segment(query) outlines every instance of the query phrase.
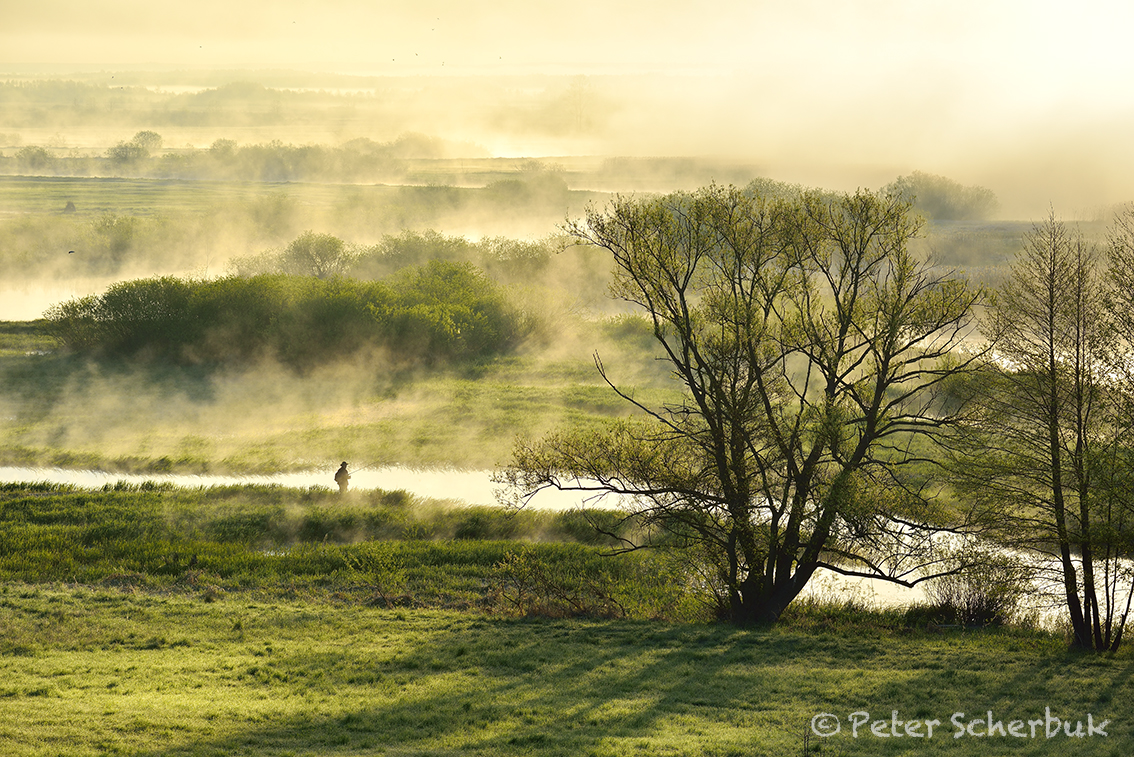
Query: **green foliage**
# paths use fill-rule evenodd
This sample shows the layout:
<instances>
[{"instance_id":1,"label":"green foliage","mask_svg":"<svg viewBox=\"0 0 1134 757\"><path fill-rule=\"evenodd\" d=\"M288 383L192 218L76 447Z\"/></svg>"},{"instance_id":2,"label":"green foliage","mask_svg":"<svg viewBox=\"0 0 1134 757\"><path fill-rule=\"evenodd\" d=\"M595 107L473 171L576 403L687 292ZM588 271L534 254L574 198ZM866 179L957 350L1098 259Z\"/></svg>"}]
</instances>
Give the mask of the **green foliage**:
<instances>
[{"instance_id":1,"label":"green foliage","mask_svg":"<svg viewBox=\"0 0 1134 757\"><path fill-rule=\"evenodd\" d=\"M44 170L53 164L54 159L50 152L41 146L29 146L31 145L20 148L15 155L16 164L19 170L27 172L39 172Z\"/></svg>"},{"instance_id":2,"label":"green foliage","mask_svg":"<svg viewBox=\"0 0 1134 757\"><path fill-rule=\"evenodd\" d=\"M131 142L121 142L106 151L106 156L111 163L116 164L131 164L149 157L149 151L142 145Z\"/></svg>"},{"instance_id":3,"label":"green foliage","mask_svg":"<svg viewBox=\"0 0 1134 757\"><path fill-rule=\"evenodd\" d=\"M357 276L365 278L380 278L403 268L421 265L431 260L439 260L453 262L470 262L476 258L475 244L462 237L448 236L431 229L423 232L405 230L396 235L385 235L380 243L364 251L356 262L352 272Z\"/></svg>"},{"instance_id":4,"label":"green foliage","mask_svg":"<svg viewBox=\"0 0 1134 757\"><path fill-rule=\"evenodd\" d=\"M290 243L280 257L280 263L284 273L301 276L306 275L324 279L342 275L346 270L350 262L342 240L330 234L318 233L308 230Z\"/></svg>"},{"instance_id":5,"label":"green foliage","mask_svg":"<svg viewBox=\"0 0 1134 757\"><path fill-rule=\"evenodd\" d=\"M386 303L374 303L371 309L396 353L426 356L431 360L464 359L494 354L516 343L518 336L513 314L502 293L472 264L458 264L432 261L422 267L404 270L389 281L396 295Z\"/></svg>"},{"instance_id":6,"label":"green foliage","mask_svg":"<svg viewBox=\"0 0 1134 757\"><path fill-rule=\"evenodd\" d=\"M106 583L127 575L135 586L154 589L206 583L222 591L251 590L274 592L280 587L301 585L312 591L332 591L389 606L483 603L512 612L528 604L534 580L547 592L554 581L560 596L582 596L574 612L593 612L592 592L605 592L620 616L671 616L696 611L676 564L636 555L624 558L603 557L594 534L581 531L577 512L510 511L491 507L450 508L412 498L403 492L365 492L344 498L326 489L290 490L275 486L238 486L180 489L167 485L108 485L100 491L32 484L0 486L0 581ZM528 573L513 571L520 552ZM516 586L522 587L523 600L513 597ZM570 541L578 535L590 544Z\"/></svg>"},{"instance_id":7,"label":"green foliage","mask_svg":"<svg viewBox=\"0 0 1134 757\"><path fill-rule=\"evenodd\" d=\"M298 368L372 349L390 350L394 363L431 363L484 358L504 352L524 339L523 323L495 285L471 265L434 262L422 268L409 270L387 282L364 282L339 278L328 280L304 276L266 275L199 281L169 277L121 282L111 286L103 295L72 300L53 307L47 315L51 331L70 349L88 354L150 357L189 363L247 362L268 355Z\"/></svg>"},{"instance_id":8,"label":"green foliage","mask_svg":"<svg viewBox=\"0 0 1134 757\"><path fill-rule=\"evenodd\" d=\"M933 568L924 537L939 525L917 487L893 487L914 457L910 440L919 436L930 444L962 421L957 410L942 403L940 386L975 367L976 357L955 357L983 293L949 273L934 270L911 254L909 244L922 225L895 196L863 192L840 196L784 190L766 197L757 183L749 188L709 186L693 193L615 199L607 211L594 210L568 229L578 240L609 251L615 262L611 295L640 308L648 326L628 320L612 327L652 338L685 395L680 403L646 403L607 379L616 393L643 414L634 421L613 420L602 430L571 428L518 446L503 478L521 493L547 488L590 490L633 497L633 509L647 526L666 532L678 543L698 544L728 596L728 612L737 623L774 622L819 568L832 565L888 580L895 574L882 565ZM949 525L967 531L970 524L961 516Z\"/></svg>"},{"instance_id":9,"label":"green foliage","mask_svg":"<svg viewBox=\"0 0 1134 757\"><path fill-rule=\"evenodd\" d=\"M501 282L530 284L533 278L548 273L553 264L553 258L567 246L566 240L555 235L536 241L528 241L494 237L473 242L463 237L445 235L432 229L424 231L405 230L395 235L385 235L379 243L360 251L350 270L352 275L362 278L380 278L407 267L419 266L433 260L460 263L472 263L483 269L491 277ZM577 261L576 266L586 266L586 261Z\"/></svg>"},{"instance_id":10,"label":"green foliage","mask_svg":"<svg viewBox=\"0 0 1134 757\"><path fill-rule=\"evenodd\" d=\"M151 130L144 130L136 133L130 143L138 146L146 150L148 154L160 149L163 142L161 135Z\"/></svg>"},{"instance_id":11,"label":"green foliage","mask_svg":"<svg viewBox=\"0 0 1134 757\"><path fill-rule=\"evenodd\" d=\"M964 186L946 177L916 171L909 175L900 177L882 190L913 204L914 210L928 219L942 221L965 220L984 220L995 214L999 203L994 193L989 189L978 186Z\"/></svg>"},{"instance_id":12,"label":"green foliage","mask_svg":"<svg viewBox=\"0 0 1134 757\"><path fill-rule=\"evenodd\" d=\"M956 446L955 485L967 498L989 509L997 539L1048 566L1052 585L1059 588L1077 647L1103 652L1116 650L1122 642L1126 622L1134 504L1128 484L1131 409L1134 393L1129 356L1129 257L1122 254L1127 230L1119 216L1110 232L1110 259L1076 227L1059 220L1053 209L1045 220L1035 224L1025 237L1009 276L996 291L983 331L998 353L983 380L973 386L976 412Z\"/></svg>"},{"instance_id":13,"label":"green foliage","mask_svg":"<svg viewBox=\"0 0 1134 757\"><path fill-rule=\"evenodd\" d=\"M938 623L957 624L967 627L1004 626L1015 620L1022 600L1029 590L1031 576L1021 563L1009 554L988 553L975 560L968 560L969 564L956 573L939 577L927 583L925 591L931 610L939 615Z\"/></svg>"},{"instance_id":14,"label":"green foliage","mask_svg":"<svg viewBox=\"0 0 1134 757\"><path fill-rule=\"evenodd\" d=\"M372 588L385 606L392 606L395 602L395 595L404 591L406 584L406 573L394 552L387 545L368 544L343 556L350 569L368 586Z\"/></svg>"}]
</instances>

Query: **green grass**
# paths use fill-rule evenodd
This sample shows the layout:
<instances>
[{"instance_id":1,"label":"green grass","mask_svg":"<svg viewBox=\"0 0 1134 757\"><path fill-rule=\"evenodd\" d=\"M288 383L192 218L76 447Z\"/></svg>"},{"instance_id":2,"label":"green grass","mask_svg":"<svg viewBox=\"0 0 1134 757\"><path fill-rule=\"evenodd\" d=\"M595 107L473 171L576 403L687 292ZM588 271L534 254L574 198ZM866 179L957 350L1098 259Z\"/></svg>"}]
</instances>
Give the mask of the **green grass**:
<instances>
[{"instance_id":1,"label":"green grass","mask_svg":"<svg viewBox=\"0 0 1134 757\"><path fill-rule=\"evenodd\" d=\"M448 611L401 611L335 603L224 598L210 603L191 596L138 594L128 590L0 585L3 654L0 658L0 733L7 755L488 755L801 755L803 730L817 713L869 712L873 719L942 719L932 739L878 739L862 728L857 739L845 732L823 742L823 755L1127 755L1134 744L1127 702L1134 691L1130 656L1099 657L1070 654L1046 637L1005 634L925 635L859 628L816 633L788 627L762 630L644 621L522 620ZM985 719L988 709L1003 720L1043 717L1045 706L1062 717L1109 719L1108 736L1082 739L953 738L952 713Z\"/></svg>"},{"instance_id":2,"label":"green grass","mask_svg":"<svg viewBox=\"0 0 1134 757\"><path fill-rule=\"evenodd\" d=\"M458 755L797 755L812 717L837 714L845 730L823 742L823 755L932 754L1124 755L1134 746L1134 726L1124 715L1134 688L1134 657L1070 653L1063 637L1032 629L930 632L900 610L873 610L812 600L795 603L777 628L751 629L659 618L667 601L673 618L683 617L681 580L649 554L602 558L596 548L567 541L574 529L566 515L438 508L397 493L340 498L328 491L254 487L187 489L147 485L90 491L47 485L0 486L0 734L6 755ZM1043 717L1046 707L1061 718L1109 720L1105 739L953 738L952 717L1011 720ZM570 592L589 582L629 610L612 618L578 617L564 604L506 602L519 591L539 592L531 567ZM853 712L890 724L895 710L900 720L940 720L933 739L882 739L863 727L857 739L848 734Z\"/></svg>"},{"instance_id":3,"label":"green grass","mask_svg":"<svg viewBox=\"0 0 1134 757\"><path fill-rule=\"evenodd\" d=\"M595 533L592 522L633 537L633 525L619 524L615 513L511 511L496 507L452 507L397 492L372 491L341 496L326 489L291 490L276 486L238 486L183 489L166 485L108 486L96 491L44 484L0 484L0 581L62 582L192 594L213 598L232 593L277 597L303 596L403 607L493 608L512 614L530 613L689 617L705 613L706 605L683 588L685 582L668 578L675 568L645 552L610 561L601 553L612 540Z\"/></svg>"},{"instance_id":4,"label":"green grass","mask_svg":"<svg viewBox=\"0 0 1134 757\"><path fill-rule=\"evenodd\" d=\"M46 332L46 321L42 320L26 322L10 322L0 321L0 359L21 358L37 353L52 351L58 348L57 340Z\"/></svg>"}]
</instances>

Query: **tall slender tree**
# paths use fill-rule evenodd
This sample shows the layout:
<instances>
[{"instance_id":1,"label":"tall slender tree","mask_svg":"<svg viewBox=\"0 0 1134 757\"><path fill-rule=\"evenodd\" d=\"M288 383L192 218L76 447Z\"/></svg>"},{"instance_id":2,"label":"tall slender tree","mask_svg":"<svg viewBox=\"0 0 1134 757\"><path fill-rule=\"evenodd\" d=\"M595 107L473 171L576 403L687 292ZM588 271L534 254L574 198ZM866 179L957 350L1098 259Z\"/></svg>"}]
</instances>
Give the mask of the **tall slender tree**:
<instances>
[{"instance_id":1,"label":"tall slender tree","mask_svg":"<svg viewBox=\"0 0 1134 757\"><path fill-rule=\"evenodd\" d=\"M1120 543L1126 508L1121 499L1117 464L1123 457L1127 436L1118 413L1123 389L1115 379L1117 334L1101 250L1052 214L1028 233L1008 280L995 294L985 332L994 341L1000 359L981 386L983 424L975 425L961 479L968 496L996 501L1003 509L999 539L1038 557L1037 567L1059 586L1076 646L1098 650L1117 649L1130 605L1121 605L1124 548Z\"/></svg>"}]
</instances>

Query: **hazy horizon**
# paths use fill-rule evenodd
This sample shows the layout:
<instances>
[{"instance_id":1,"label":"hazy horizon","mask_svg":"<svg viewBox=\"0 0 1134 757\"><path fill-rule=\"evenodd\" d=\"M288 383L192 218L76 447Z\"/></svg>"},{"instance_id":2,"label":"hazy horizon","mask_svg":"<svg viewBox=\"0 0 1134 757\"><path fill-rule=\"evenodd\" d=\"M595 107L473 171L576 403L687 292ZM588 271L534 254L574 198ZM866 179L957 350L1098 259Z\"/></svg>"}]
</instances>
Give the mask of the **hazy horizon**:
<instances>
[{"instance_id":1,"label":"hazy horizon","mask_svg":"<svg viewBox=\"0 0 1134 757\"><path fill-rule=\"evenodd\" d=\"M917 169L995 190L1006 218L1038 218L1050 205L1070 219L1134 197L1134 150L1127 136L1134 125L1134 99L1123 86L1134 71L1134 56L1123 37L1134 10L1116 3L956 2L730 2L710 8L673 3L601 3L587 0L566 6L508 0L476 5L452 2L223 4L208 0L186 9L130 0L91 3L51 0L8 7L0 34L0 76L131 70L182 71L283 69L373 76L465 77L540 75L578 78L584 87L630 81L606 121L569 140L483 140L498 155L566 154L712 156L754 162L771 178L844 190L878 186ZM451 129L446 138L476 138Z\"/></svg>"}]
</instances>

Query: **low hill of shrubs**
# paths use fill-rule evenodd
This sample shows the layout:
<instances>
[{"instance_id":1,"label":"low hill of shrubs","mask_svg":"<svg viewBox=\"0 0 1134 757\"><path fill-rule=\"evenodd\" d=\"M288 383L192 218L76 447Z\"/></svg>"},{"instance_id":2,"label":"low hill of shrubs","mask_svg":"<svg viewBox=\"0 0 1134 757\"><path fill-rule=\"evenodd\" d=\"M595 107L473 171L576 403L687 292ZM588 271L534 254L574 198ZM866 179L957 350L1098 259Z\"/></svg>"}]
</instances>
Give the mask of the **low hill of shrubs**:
<instances>
[{"instance_id":1,"label":"low hill of shrubs","mask_svg":"<svg viewBox=\"0 0 1134 757\"><path fill-rule=\"evenodd\" d=\"M298 368L350 356L364 350L383 349L396 365L432 364L477 360L504 353L516 346L531 330L526 316L510 305L501 288L472 264L435 261L404 270L382 281L272 274L204 280L165 277L119 282L103 293L61 303L47 312L50 331L70 351L98 357L130 357L165 360L182 364L248 362L267 357Z\"/></svg>"}]
</instances>

